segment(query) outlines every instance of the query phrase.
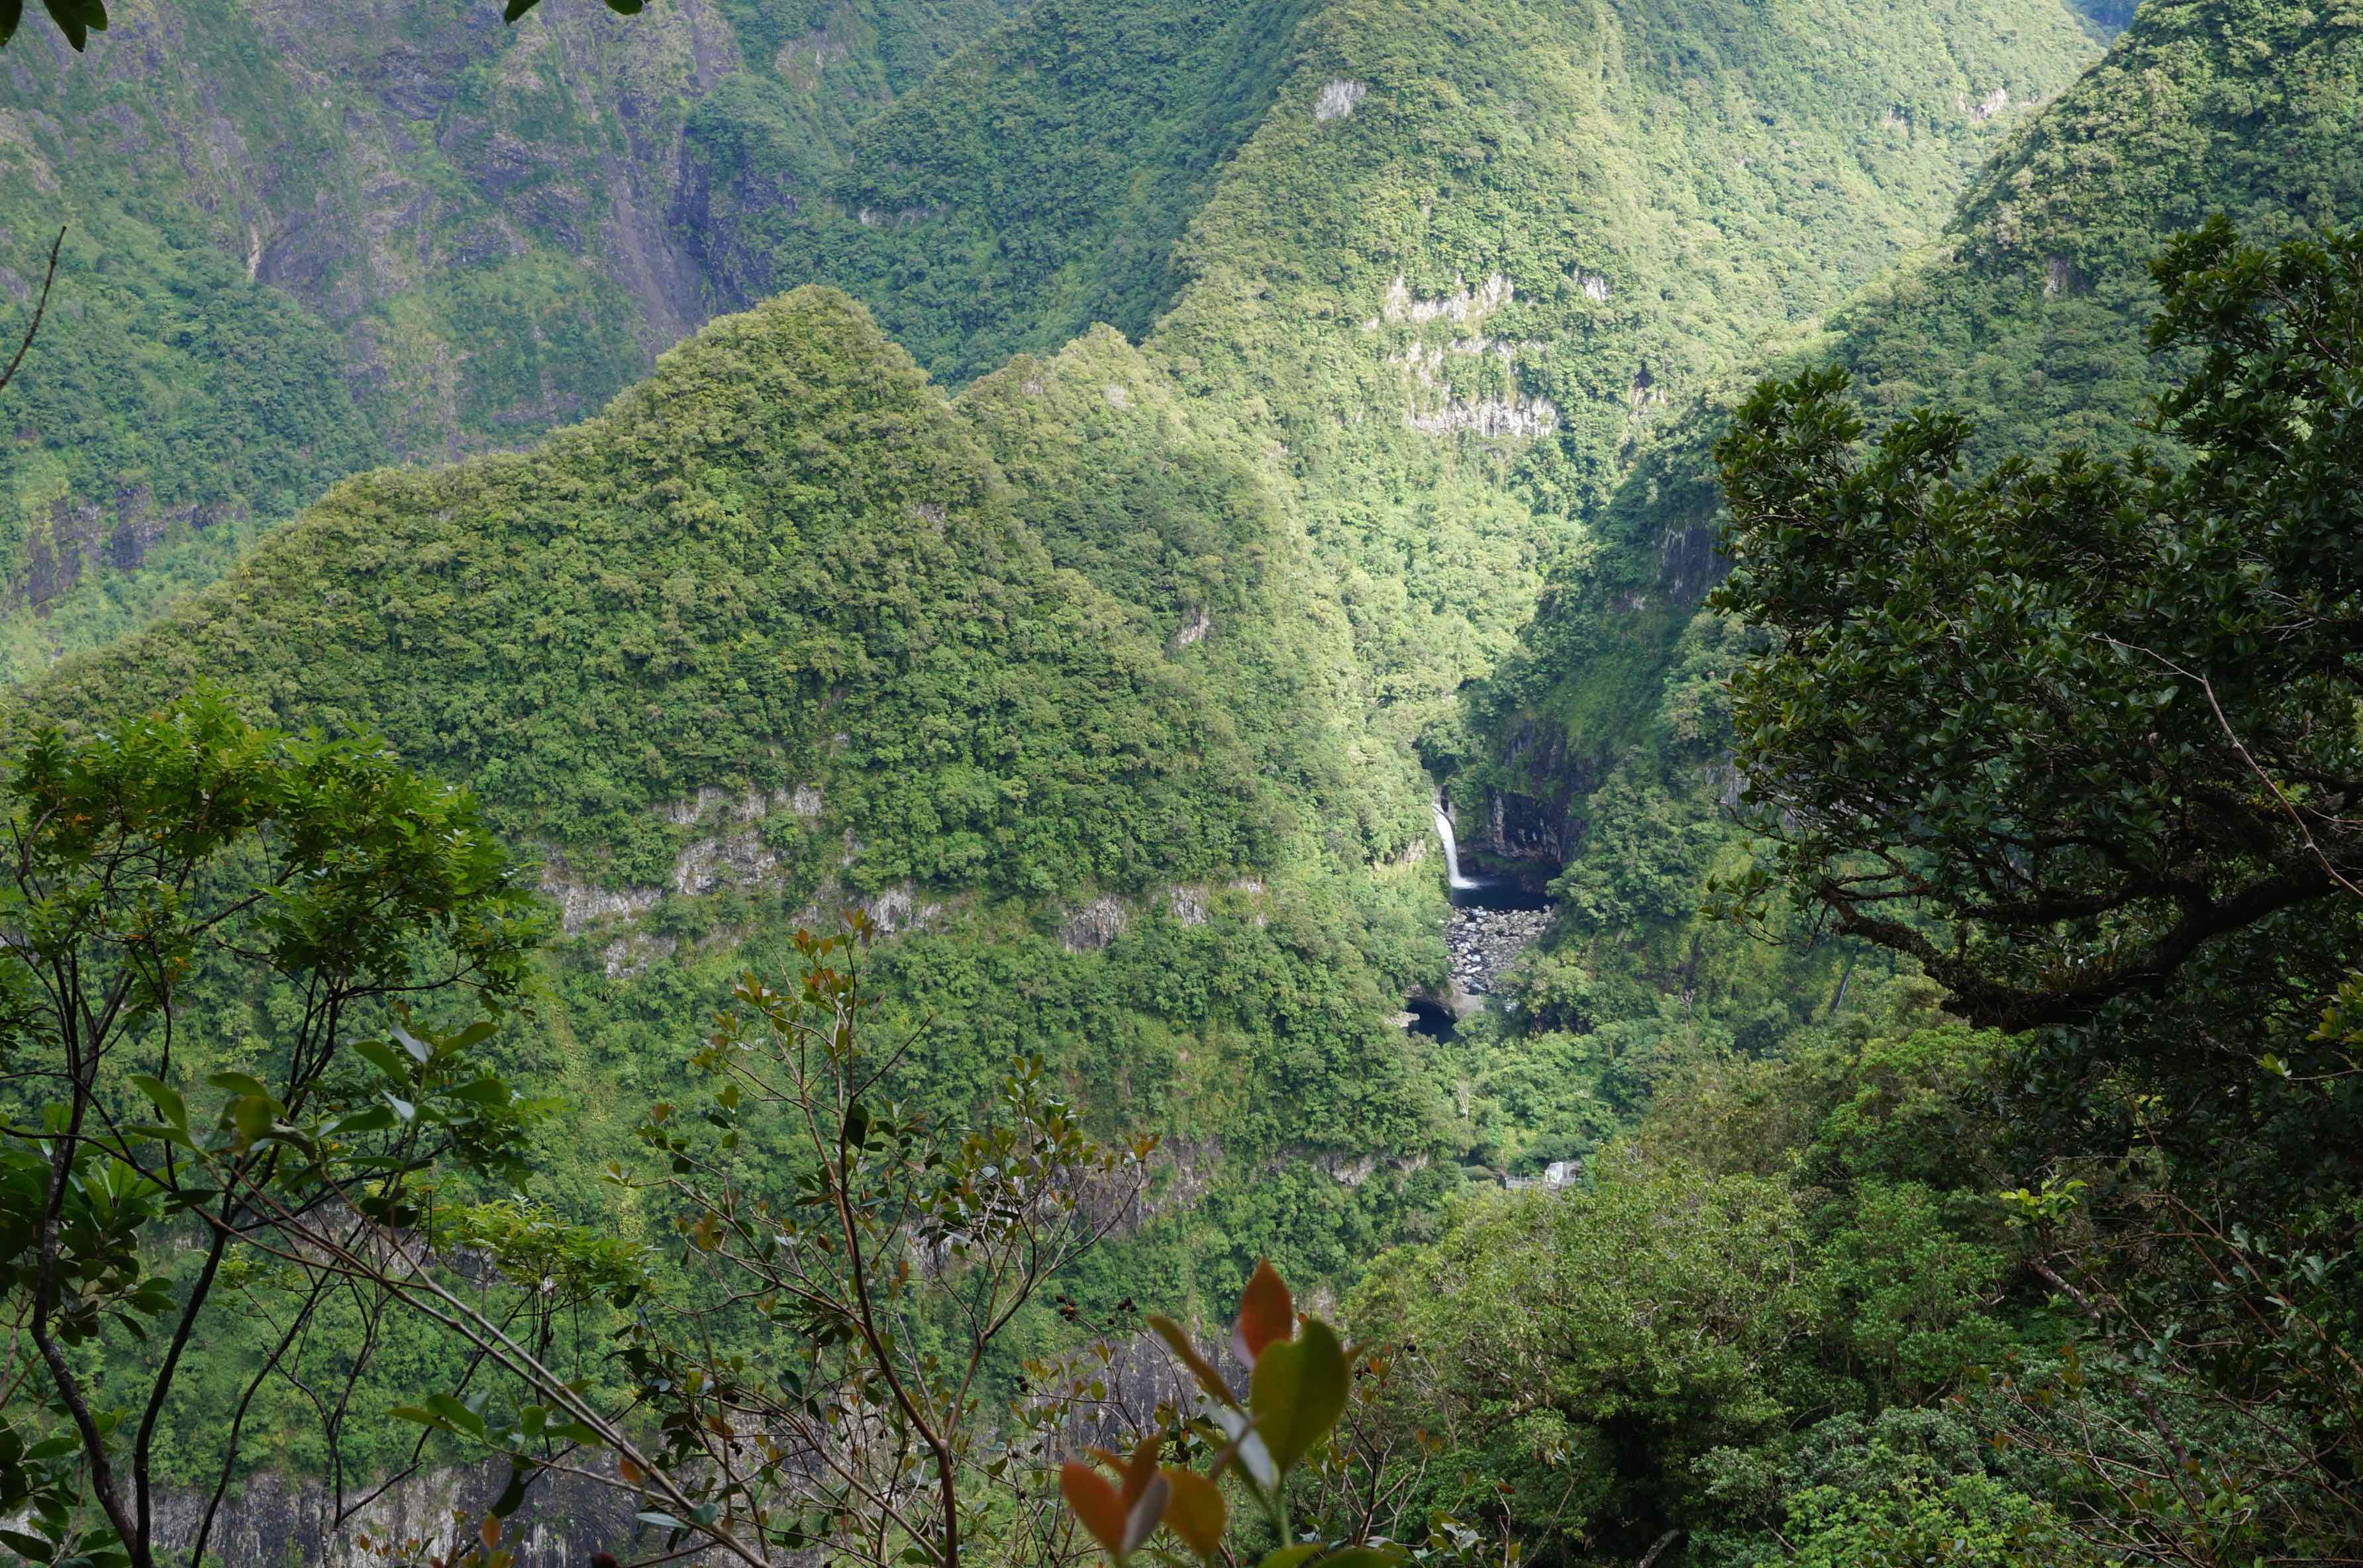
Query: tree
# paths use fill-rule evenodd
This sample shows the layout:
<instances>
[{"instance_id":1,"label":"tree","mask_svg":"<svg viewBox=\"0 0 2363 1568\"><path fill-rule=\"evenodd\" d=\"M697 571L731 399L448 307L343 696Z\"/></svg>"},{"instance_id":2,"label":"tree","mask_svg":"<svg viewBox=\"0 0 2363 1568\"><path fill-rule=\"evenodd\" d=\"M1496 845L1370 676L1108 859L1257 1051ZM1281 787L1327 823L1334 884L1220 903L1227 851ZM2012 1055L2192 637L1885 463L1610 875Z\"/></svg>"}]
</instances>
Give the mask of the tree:
<instances>
[{"instance_id":1,"label":"tree","mask_svg":"<svg viewBox=\"0 0 2363 1568\"><path fill-rule=\"evenodd\" d=\"M639 1522L663 1533L657 1562L704 1545L752 1568L801 1560L816 1545L867 1568L921 1562L953 1568L998 1514L1001 1549L1043 1525L1042 1487L1056 1445L1090 1404L1108 1347L1026 1365L1013 1393L1004 1334L1047 1283L1133 1215L1153 1138L1109 1148L1089 1136L1036 1059L1020 1060L966 1129L935 1125L888 1097L887 1087L915 1040L874 1048L860 959L874 933L858 909L838 935L796 934L804 973L788 992L748 976L692 1061L712 1086L693 1110L672 1099L652 1105L638 1132L663 1173L645 1183L620 1159L607 1176L670 1202L681 1267L652 1290L628 1270L599 1268L618 1317L613 1361L626 1386L611 1399L518 1344L489 1313L445 1291L419 1306L468 1339L510 1379L510 1405L447 1392L400 1413L449 1437L509 1457L514 1480L467 1563L502 1568L499 1521L540 1474L571 1474L632 1495ZM528 1293L540 1272L491 1235L483 1238L506 1291ZM558 1245L583 1260L579 1232ZM418 1280L386 1278L388 1287L411 1292Z\"/></svg>"},{"instance_id":2,"label":"tree","mask_svg":"<svg viewBox=\"0 0 2363 1568\"><path fill-rule=\"evenodd\" d=\"M1752 823L1777 848L1772 866L1722 892L1747 912L1781 884L1838 929L1907 955L1948 988L1953 1010L2012 1032L2009 1144L2031 1176L2007 1200L2026 1241L2022 1263L2091 1329L2057 1368L2019 1371L2014 1441L2066 1460L2082 1477L2076 1528L2103 1551L2206 1568L2258 1561L2351 1561L2363 1531L2363 1165L2352 1133L2363 1108L2363 1032L2355 1026L2363 913L2363 228L2254 249L2221 218L2175 242L2153 269L2163 300L2149 342L2189 372L2158 402L2152 427L2176 449L2003 463L1980 478L1963 473L1967 422L1923 409L1869 443L1836 370L1758 388L1720 447L1734 569L1716 603L1770 636L1732 681Z\"/></svg>"},{"instance_id":3,"label":"tree","mask_svg":"<svg viewBox=\"0 0 2363 1568\"><path fill-rule=\"evenodd\" d=\"M1127 1218L1155 1139L1111 1149L1088 1136L1036 1058L1021 1059L969 1129L939 1130L885 1095L910 1042L878 1051L861 1037L870 1009L857 959L872 934L866 913L852 911L841 934L795 937L806 967L795 990L782 993L749 977L693 1064L711 1073L716 1088L699 1117L654 1105L640 1134L663 1160L685 1267L704 1284L678 1322L633 1332L625 1354L646 1400L662 1414L663 1458L700 1496L694 1519L790 1551L813 1538L872 1568L913 1561L956 1568L995 1482L1027 1478L1006 1468L1027 1424L1056 1429L1068 1413L1063 1401L1020 1403L1014 1424L994 1419L995 1343L1040 1288ZM776 1353L749 1356L739 1347L769 1343Z\"/></svg>"},{"instance_id":4,"label":"tree","mask_svg":"<svg viewBox=\"0 0 2363 1568\"><path fill-rule=\"evenodd\" d=\"M0 867L0 1078L8 1099L0 1134L0 1286L16 1327L31 1343L51 1422L17 1419L0 1438L0 1506L31 1510L7 1542L27 1556L151 1566L159 1560L153 1474L157 1428L194 1346L220 1311L224 1264L239 1250L295 1270L290 1324L248 1388L245 1404L340 1277L315 1244L324 1235L374 1252L416 1222L414 1178L443 1164L513 1171L530 1106L483 1062L489 1021L450 1036L405 1026L408 1005L455 993L496 1010L517 999L543 919L466 793L417 778L374 741L294 737L246 724L218 694L208 693L84 741L45 731L24 744L6 781L5 867ZM227 985L273 1021L259 1059L221 1060L219 1040L190 1037L207 991ZM186 1242L197 1264L175 1270L165 1238ZM117 1353L102 1386L92 1356ZM234 1422L222 1458L225 1481L238 1444Z\"/></svg>"},{"instance_id":5,"label":"tree","mask_svg":"<svg viewBox=\"0 0 2363 1568\"><path fill-rule=\"evenodd\" d=\"M1459 1488L1438 1487L1441 1503L1462 1516L1503 1515L1530 1558L1569 1562L1604 1551L1638 1558L1690 1524L1681 1479L1705 1451L1780 1431L1791 1413L1786 1383L1810 1358L1816 1307L1803 1283L1813 1246L1795 1198L1773 1181L1704 1176L1692 1169L1640 1170L1619 1153L1602 1157L1587 1184L1469 1202L1431 1245L1392 1253L1372 1269L1352 1309L1356 1331L1416 1348L1430 1375L1395 1415L1402 1427L1438 1433L1453 1449Z\"/></svg>"},{"instance_id":6,"label":"tree","mask_svg":"<svg viewBox=\"0 0 2363 1568\"><path fill-rule=\"evenodd\" d=\"M2346 898L2363 871L2363 739L2350 719L2363 679L2363 558L2353 549L2363 484L2363 228L2267 252L2243 248L2222 219L2177 242L2154 268L2165 299L2150 343L2196 361L2189 380L2159 402L2155 427L2191 454L2180 465L2141 449L2105 461L2080 451L1965 477L1966 420L1925 409L1900 420L1869 445L1836 369L1758 387L1717 450L1732 513L1725 544L1734 569L1714 603L1773 637L1733 679L1734 714L1754 823L1779 846L1777 865L1738 894L1758 898L1778 875L1837 927L1915 957L1974 1021L2011 1029L2088 1021L2120 999L2167 995L2202 954L2213 972L2277 970L2323 997L2354 947L2363 907Z\"/></svg>"},{"instance_id":7,"label":"tree","mask_svg":"<svg viewBox=\"0 0 2363 1568\"><path fill-rule=\"evenodd\" d=\"M903 1053L866 1048L859 912L843 936L798 940L807 964L798 990L782 996L749 977L696 1059L715 1086L699 1116L660 1103L642 1127L676 1208L683 1271L660 1280L640 1246L594 1235L517 1197L460 1203L466 1172L512 1193L525 1177L526 1131L541 1110L486 1066L500 1011L522 1005L548 919L464 793L417 778L374 741L294 737L250 726L210 691L92 739L34 735L6 778L7 855L0 904L0 1292L32 1353L45 1407L0 1427L0 1506L26 1516L0 1540L32 1561L152 1568L171 1551L201 1564L253 1400L274 1376L316 1403L330 1452L387 1311L417 1315L466 1351L465 1376L398 1412L435 1433L508 1455L513 1473L469 1560L502 1568L501 1525L543 1474L576 1470L638 1496L643 1522L764 1565L823 1539L880 1567L914 1552L952 1568L996 1489L1026 1494L1048 1436L1063 1430L1088 1378L1054 1367L1002 1418L1000 1338L1041 1286L1129 1214L1153 1140L1110 1151L1087 1136L1037 1061L1021 1062L971 1127L939 1132L882 1096ZM193 1540L160 1540L156 1439L176 1390L222 1314L251 1310L256 1267L277 1277L276 1316L219 1441L217 1477ZM300 1386L289 1353L338 1301L352 1303L340 1394ZM613 1309L614 1351L561 1369L551 1358L551 1316L574 1302ZM461 1001L494 1015L453 1031L429 1025Z\"/></svg>"}]
</instances>

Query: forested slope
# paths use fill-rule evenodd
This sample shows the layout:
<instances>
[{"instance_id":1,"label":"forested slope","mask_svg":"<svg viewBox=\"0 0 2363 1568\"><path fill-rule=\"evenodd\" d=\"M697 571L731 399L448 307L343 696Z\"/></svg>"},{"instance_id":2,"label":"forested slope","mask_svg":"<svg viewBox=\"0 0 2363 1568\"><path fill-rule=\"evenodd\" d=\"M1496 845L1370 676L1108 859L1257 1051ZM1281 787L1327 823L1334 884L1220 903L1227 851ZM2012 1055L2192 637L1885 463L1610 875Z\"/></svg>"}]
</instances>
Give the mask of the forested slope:
<instances>
[{"instance_id":1,"label":"forested slope","mask_svg":"<svg viewBox=\"0 0 2363 1568\"><path fill-rule=\"evenodd\" d=\"M552 1192L595 1206L594 1168L693 1043L698 1019L743 968L786 966L788 934L860 902L896 937L877 963L899 1019L933 1021L902 1085L921 1103L956 1119L1017 1053L1042 1053L1107 1123L1179 1135L1182 1178L1218 1196L1138 1244L1190 1261L1272 1252L1337 1274L1449 1180L1426 1161L1449 1151L1437 1073L1387 1017L1438 963L1426 866L1370 869L1329 832L1362 785L1324 699L1350 655L1337 629L1294 613L1306 568L1265 484L1129 345L1101 332L1046 361L1021 360L952 403L842 295L809 288L706 327L603 416L526 453L351 480L144 635L65 661L25 694L13 731L52 717L83 725L213 679L281 723L379 731L416 765L475 787L503 833L545 862L543 884L565 917L542 1017L509 1042L520 1068L584 1109L550 1159ZM1350 1189L1304 1162L1397 1152L1400 1170ZM1283 1178L1243 1179L1286 1155Z\"/></svg>"},{"instance_id":2,"label":"forested slope","mask_svg":"<svg viewBox=\"0 0 2363 1568\"><path fill-rule=\"evenodd\" d=\"M52 236L67 227L53 311L17 383L14 439L0 445L0 565L15 669L141 624L163 596L216 575L260 530L284 520L337 479L374 464L517 446L588 414L647 372L652 355L716 311L749 302L716 289L692 240L706 194L684 127L701 98L727 82L762 82L796 128L805 173L827 166L849 128L1002 16L991 0L767 6L668 5L627 22L598 7L552 6L504 28L496 8L457 4L262 7L200 1L127 10L87 54L72 54L50 30L31 30L0 60L0 290L28 304Z\"/></svg>"},{"instance_id":3,"label":"forested slope","mask_svg":"<svg viewBox=\"0 0 2363 1568\"><path fill-rule=\"evenodd\" d=\"M2063 87L2089 44L2070 12L2047 6L1857 7L1791 19L1712 6L1559 7L1445 6L1414 11L1340 1L1307 18L1273 112L1234 159L1179 249L1189 282L1146 345L1195 396L1234 414L1260 447L1354 634L1367 757L1396 771L1386 816L1368 830L1381 853L1427 834L1426 781L1408 764L1448 765L1460 745L1453 693L1507 653L1548 562L1574 547L1669 405L1741 360L1763 334L1842 297L1924 237L2017 105Z\"/></svg>"},{"instance_id":4,"label":"forested slope","mask_svg":"<svg viewBox=\"0 0 2363 1568\"><path fill-rule=\"evenodd\" d=\"M1772 17L1741 5L1137 7L1037 9L849 129L794 107L807 44L825 77L842 59L800 31L682 113L695 269L755 288L821 274L870 300L807 288L705 328L600 415L524 451L350 479L147 630L69 659L23 690L12 732L49 717L88 727L207 677L283 724L377 729L416 767L473 787L565 916L539 1018L503 1036L506 1064L583 1110L546 1156L551 1197L632 1229L594 1178L739 971L784 969L789 931L853 899L896 933L873 962L894 1022L932 1021L902 1084L925 1109L957 1118L1016 1052L1041 1052L1101 1126L1168 1134L1153 1222L1066 1287L1095 1312L1148 1287L1177 1309L1268 1254L1307 1281L1344 1282L1463 1185L1582 1149L1644 1095L1600 1079L1571 1006L1546 1052L1503 1058L1481 1028L1450 1052L1392 1021L1408 993L1443 981L1426 774L1469 754L1456 693L1511 650L1549 562L1575 551L1668 411L1748 360L1761 337L1842 298L1922 242L2025 105L2063 88L2093 45L2071 10L2036 0L1848 4ZM368 394L338 412L338 353L408 307L402 294L278 313L322 409L316 484L387 437ZM533 418L564 419L647 341L627 295L571 279L533 298L616 312L616 355L518 376L566 391ZM651 34L648 61L695 67L687 25L727 26L742 54L755 21L691 9ZM505 215L582 186L522 164ZM460 449L520 439L531 422L462 428ZM591 119L545 126L560 147L598 147ZM230 263L220 289L241 300L268 282ZM622 47L606 19L573 19L601 50ZM191 1429L219 1414L198 1395L174 1417ZM266 1032L232 1009L223 1041ZM537 124L520 100L486 129ZM16 460L65 464L42 436Z\"/></svg>"},{"instance_id":5,"label":"forested slope","mask_svg":"<svg viewBox=\"0 0 2363 1568\"><path fill-rule=\"evenodd\" d=\"M1976 420L1980 459L2084 445L2106 451L2135 444L2146 408L2178 368L2149 358L2142 337L2157 298L2147 268L2170 237L2220 210L2262 239L2355 219L2363 204L2363 23L2355 13L2238 0L2238 4L2146 6L2100 63L2034 117L1976 178L1937 251L1865 291L1830 316L1829 327L1760 359L1755 374L1833 361L1847 368L1873 423L1926 402L1962 411ZM1721 572L1713 547L1720 499L1708 449L1723 427L1723 392L1707 397L1672 426L1605 505L1595 542L1556 573L1516 652L1470 701L1481 754L1454 789L1501 828L1499 848L1563 867L1558 952L1537 972L1620 1018L1647 1015L1676 996L1703 999L1718 1030L1763 1049L1833 1008L1857 956L1822 943L1775 976L1767 951L1696 913L1708 878L1744 858L1726 814L1739 786L1729 766L1727 719L1712 684L1742 653L1735 633L1696 605Z\"/></svg>"},{"instance_id":6,"label":"forested slope","mask_svg":"<svg viewBox=\"0 0 2363 1568\"><path fill-rule=\"evenodd\" d=\"M794 107L796 48L686 110L696 200L771 190L768 265L835 269L954 376L1000 344L1045 344L1099 311L1153 326L1137 349L1106 330L990 373L949 403L859 311L808 293L713 327L602 417L526 454L353 480L150 633L68 664L30 691L32 711L95 719L205 675L290 723L378 726L417 765L479 788L502 830L545 856L572 937L546 1041L594 1102L660 1068L682 1011L842 895L917 931L882 960L909 1007L934 1010L956 1055L916 1080L951 1107L1004 1051L1047 1037L1093 1100L1248 1163L1286 1150L1398 1160L1401 1175L1353 1187L1215 1183L1195 1246L1338 1267L1429 1161L1537 1156L1533 1137L1445 1117L1446 1088L1466 1070L1387 1022L1405 991L1440 979L1424 764L1449 767L1464 747L1453 694L1508 650L1549 559L1572 547L1668 404L1744 361L1759 335L1847 293L1919 242L2023 105L2062 87L2092 45L2072 11L2033 0L1848 6L1790 17L1714 4L1412 8L1337 0L1306 12L1053 5L993 34L845 139L845 168L807 202L804 172L839 128ZM688 11L650 37L637 70L704 70L693 23L752 37L748 17ZM1106 149L1083 190L1038 185L1076 137ZM1171 236L1168 271L1103 251L1116 232ZM864 225L860 181L893 178L903 218ZM523 163L519 100L482 125ZM1280 1240L1270 1228L1289 1207L1326 1216ZM595 142L580 117L544 127L565 147ZM608 49L608 21L558 22Z\"/></svg>"}]
</instances>

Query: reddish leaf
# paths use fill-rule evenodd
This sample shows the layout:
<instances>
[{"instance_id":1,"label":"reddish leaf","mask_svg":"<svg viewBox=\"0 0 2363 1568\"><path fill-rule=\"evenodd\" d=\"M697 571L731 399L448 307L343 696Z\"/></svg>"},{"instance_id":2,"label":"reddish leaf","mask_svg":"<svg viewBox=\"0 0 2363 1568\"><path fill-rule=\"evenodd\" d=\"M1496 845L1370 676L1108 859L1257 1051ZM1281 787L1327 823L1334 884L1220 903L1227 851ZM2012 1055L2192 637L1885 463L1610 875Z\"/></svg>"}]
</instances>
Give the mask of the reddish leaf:
<instances>
[{"instance_id":1,"label":"reddish leaf","mask_svg":"<svg viewBox=\"0 0 2363 1568\"><path fill-rule=\"evenodd\" d=\"M1291 1339L1294 1329L1293 1303L1287 1287L1268 1260L1259 1261L1243 1294L1237 1321L1233 1331L1231 1348L1240 1360L1252 1365L1270 1343Z\"/></svg>"},{"instance_id":2,"label":"reddish leaf","mask_svg":"<svg viewBox=\"0 0 2363 1568\"><path fill-rule=\"evenodd\" d=\"M1151 1434L1139 1444L1129 1463L1119 1467L1123 1475L1121 1499L1127 1509L1133 1508L1158 1474L1158 1455L1163 1433Z\"/></svg>"},{"instance_id":3,"label":"reddish leaf","mask_svg":"<svg viewBox=\"0 0 2363 1568\"><path fill-rule=\"evenodd\" d=\"M1080 1461L1069 1461L1060 1469L1060 1490L1069 1507L1087 1530L1109 1553L1122 1553L1128 1511L1115 1487L1090 1465Z\"/></svg>"},{"instance_id":4,"label":"reddish leaf","mask_svg":"<svg viewBox=\"0 0 2363 1568\"><path fill-rule=\"evenodd\" d=\"M1219 1553L1227 1521L1227 1507L1218 1485L1193 1471L1170 1465L1162 1473L1171 1491L1164 1523L1195 1555L1211 1560Z\"/></svg>"}]
</instances>

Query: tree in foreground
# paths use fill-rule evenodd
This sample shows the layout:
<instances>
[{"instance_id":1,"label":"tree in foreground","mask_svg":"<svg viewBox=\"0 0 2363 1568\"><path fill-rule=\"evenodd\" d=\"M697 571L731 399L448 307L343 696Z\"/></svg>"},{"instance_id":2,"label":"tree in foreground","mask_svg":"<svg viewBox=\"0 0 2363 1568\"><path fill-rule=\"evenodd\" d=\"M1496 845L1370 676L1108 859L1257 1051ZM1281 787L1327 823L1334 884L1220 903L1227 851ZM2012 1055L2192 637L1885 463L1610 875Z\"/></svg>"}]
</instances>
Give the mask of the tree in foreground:
<instances>
[{"instance_id":1,"label":"tree in foreground","mask_svg":"<svg viewBox=\"0 0 2363 1568\"><path fill-rule=\"evenodd\" d=\"M255 1397L276 1378L317 1407L331 1460L386 1323L405 1316L439 1331L465 1365L455 1385L409 1390L421 1443L507 1456L509 1485L451 1542L366 1542L389 1559L506 1568L502 1528L547 1474L582 1474L628 1495L660 1561L699 1541L749 1565L784 1562L822 1541L849 1562L957 1565L968 1539L1052 1524L1041 1479L1097 1376L1090 1357L1033 1368L1031 1391L1008 1400L1001 1337L1042 1286L1132 1214L1152 1140L1110 1150L1087 1136L1037 1061L1021 1061L968 1129L932 1129L886 1095L902 1052L871 1045L859 956L871 933L857 911L840 936L799 936L804 970L787 994L749 978L694 1058L711 1089L694 1111L659 1103L641 1129L660 1169L647 1189L671 1208L682 1268L661 1272L642 1248L570 1225L518 1197L533 1103L486 1066L491 1019L446 1032L426 1015L519 1006L548 919L463 793L418 778L374 742L293 737L248 725L213 694L87 740L34 736L8 777L7 872L0 906L0 1288L29 1359L0 1440L0 1507L23 1516L0 1540L31 1562L93 1567L204 1562ZM193 1540L160 1525L159 1436L197 1362L250 1345L256 1319L269 1328L235 1403ZM606 1311L612 1337L556 1359L550 1320L574 1303ZM397 1475L367 1475L357 1496L337 1469L335 1531ZM312 1331L335 1339L333 1376L297 1375ZM493 1203L456 1202L471 1183Z\"/></svg>"},{"instance_id":2,"label":"tree in foreground","mask_svg":"<svg viewBox=\"0 0 2363 1568\"><path fill-rule=\"evenodd\" d=\"M1969 1021L2017 1032L2014 1121L2029 1181L2012 1199L2034 1269L2093 1328L2095 1356L2031 1383L2016 1438L2074 1455L2095 1542L2152 1562L2353 1561L2363 1537L2363 1071L2355 965L2363 935L2363 229L2256 250L2220 219L2174 244L2154 270L2164 300L2150 341L2189 373L2158 401L2155 427L2173 449L2101 458L2078 451L1968 475L1964 420L1923 410L1868 442L1837 370L1758 388L1721 446L1733 572L1714 602L1767 638L1732 681L1740 766L1771 864L1721 893L1744 914L1782 886L1833 926L1916 959Z\"/></svg>"},{"instance_id":3,"label":"tree in foreground","mask_svg":"<svg viewBox=\"0 0 2363 1568\"><path fill-rule=\"evenodd\" d=\"M703 1091L652 1106L638 1130L656 1173L613 1161L608 1178L667 1214L678 1266L645 1278L615 1272L605 1299L616 1322L607 1351L574 1369L554 1368L500 1338L483 1308L467 1328L501 1377L397 1411L464 1448L507 1458L513 1481L468 1547L436 1560L474 1568L507 1568L501 1522L546 1475L567 1474L626 1495L647 1562L704 1550L755 1568L807 1561L816 1549L846 1564L956 1567L965 1559L1065 1562L1075 1554L1045 1485L1065 1441L1105 1404L1110 1346L1097 1342L1041 1363L1019 1363L1005 1333L1048 1283L1137 1214L1153 1138L1111 1147L1089 1136L1037 1058L1019 1060L966 1128L931 1124L893 1099L890 1087L914 1040L876 1043L860 961L873 931L855 910L837 935L796 934L803 972L789 990L747 977L692 1060ZM486 1249L513 1296L543 1272L492 1238Z\"/></svg>"},{"instance_id":4,"label":"tree in foreground","mask_svg":"<svg viewBox=\"0 0 2363 1568\"><path fill-rule=\"evenodd\" d=\"M419 779L374 742L293 737L247 725L218 695L203 696L86 741L43 732L23 745L6 781L5 867L0 875L0 1279L12 1328L32 1353L28 1386L48 1413L0 1428L0 1508L25 1513L0 1539L33 1562L158 1562L157 1435L194 1350L253 1299L225 1288L226 1273L257 1260L288 1279L273 1345L238 1404L195 1546L198 1557L231 1470L247 1405L315 1315L354 1278L321 1252L323 1240L385 1271L416 1223L414 1178L441 1165L513 1171L530 1107L483 1062L489 1021L450 1036L404 1025L407 1005L460 993L493 1010L516 999L542 919L466 794ZM224 987L269 1021L259 1053L233 1053L197 1022L221 1019Z\"/></svg>"}]
</instances>

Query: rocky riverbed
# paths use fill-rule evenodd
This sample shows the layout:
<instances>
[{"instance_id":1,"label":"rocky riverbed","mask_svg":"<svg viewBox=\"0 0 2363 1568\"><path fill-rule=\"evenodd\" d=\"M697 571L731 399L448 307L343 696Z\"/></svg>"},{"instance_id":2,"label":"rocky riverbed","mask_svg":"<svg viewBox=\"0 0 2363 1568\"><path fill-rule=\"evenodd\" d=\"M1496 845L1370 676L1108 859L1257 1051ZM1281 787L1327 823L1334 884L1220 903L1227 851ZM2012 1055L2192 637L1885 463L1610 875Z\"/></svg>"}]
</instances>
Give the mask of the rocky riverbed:
<instances>
[{"instance_id":1,"label":"rocky riverbed","mask_svg":"<svg viewBox=\"0 0 2363 1568\"><path fill-rule=\"evenodd\" d=\"M1501 910L1457 906L1450 911L1446 933L1454 983L1459 991L1472 997L1487 996L1497 989L1500 977L1525 948L1538 938L1550 922L1548 910Z\"/></svg>"}]
</instances>

